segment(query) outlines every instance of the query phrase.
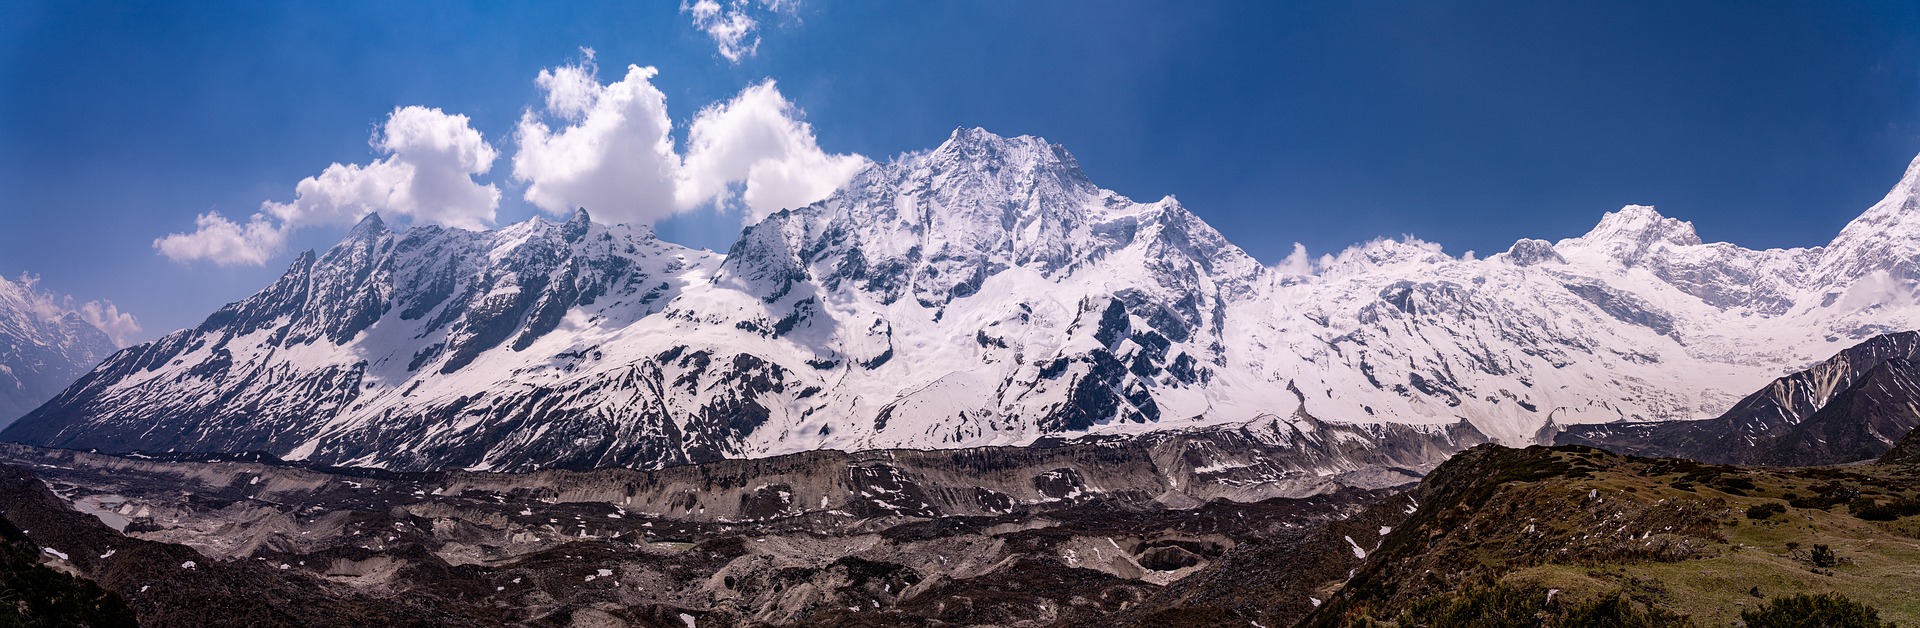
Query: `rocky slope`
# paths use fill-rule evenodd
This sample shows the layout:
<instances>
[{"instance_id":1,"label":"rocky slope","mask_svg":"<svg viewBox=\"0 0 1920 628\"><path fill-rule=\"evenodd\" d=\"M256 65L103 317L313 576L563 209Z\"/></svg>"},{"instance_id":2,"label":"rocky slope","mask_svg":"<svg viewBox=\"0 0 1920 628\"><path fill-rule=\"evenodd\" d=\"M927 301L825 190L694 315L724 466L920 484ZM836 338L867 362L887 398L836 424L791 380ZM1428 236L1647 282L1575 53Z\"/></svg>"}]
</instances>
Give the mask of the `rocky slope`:
<instances>
[{"instance_id":1,"label":"rocky slope","mask_svg":"<svg viewBox=\"0 0 1920 628\"><path fill-rule=\"evenodd\" d=\"M60 392L117 349L107 334L86 321L79 313L53 306L50 299L34 292L30 277L22 281L12 281L0 276L0 425L26 414Z\"/></svg>"},{"instance_id":2,"label":"rocky slope","mask_svg":"<svg viewBox=\"0 0 1920 628\"><path fill-rule=\"evenodd\" d=\"M1554 437L1557 443L1591 445L1637 455L1681 457L1716 463L1782 466L1831 465L1873 460L1887 454L1894 445L1920 425L1920 333L1904 332L1880 336L1848 349L1811 368L1780 378L1743 399L1723 416L1709 420L1570 426Z\"/></svg>"},{"instance_id":3,"label":"rocky slope","mask_svg":"<svg viewBox=\"0 0 1920 628\"><path fill-rule=\"evenodd\" d=\"M279 282L188 329L119 353L3 435L18 442L113 451L266 451L293 459L404 470L644 467L824 449L950 448L1312 418L1385 450L1408 446L1376 435L1430 442L1462 426L1500 443L1535 443L1545 426L1716 417L1758 386L1880 333L1920 327L1909 249L1920 248L1920 162L1878 203L1825 248L1759 251L1703 241L1688 224L1635 205L1607 214L1589 234L1552 243L1526 239L1489 258L1454 257L1418 240L1370 242L1324 260L1309 274L1261 266L1171 197L1142 203L1096 187L1062 146L963 128L937 148L874 165L823 202L778 213L746 229L724 257L659 241L646 229L594 224L583 210L561 225L538 219L487 233L421 227L393 234L372 216L330 252L300 257Z\"/></svg>"}]
</instances>

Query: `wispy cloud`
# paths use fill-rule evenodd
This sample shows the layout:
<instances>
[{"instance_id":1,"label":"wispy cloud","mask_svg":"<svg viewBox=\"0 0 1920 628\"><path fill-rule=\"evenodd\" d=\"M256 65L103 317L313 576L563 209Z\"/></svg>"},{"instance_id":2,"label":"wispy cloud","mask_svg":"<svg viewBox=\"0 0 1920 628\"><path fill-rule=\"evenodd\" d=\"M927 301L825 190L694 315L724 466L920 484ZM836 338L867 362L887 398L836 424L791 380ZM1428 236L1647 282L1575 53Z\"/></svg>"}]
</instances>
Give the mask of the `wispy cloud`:
<instances>
[{"instance_id":1,"label":"wispy cloud","mask_svg":"<svg viewBox=\"0 0 1920 628\"><path fill-rule=\"evenodd\" d=\"M758 33L761 20L768 17L793 14L797 8L797 0L728 0L724 3L718 0L697 0L681 4L681 11L691 16L694 27L705 33L715 42L719 54L733 64L756 55L761 39Z\"/></svg>"}]
</instances>

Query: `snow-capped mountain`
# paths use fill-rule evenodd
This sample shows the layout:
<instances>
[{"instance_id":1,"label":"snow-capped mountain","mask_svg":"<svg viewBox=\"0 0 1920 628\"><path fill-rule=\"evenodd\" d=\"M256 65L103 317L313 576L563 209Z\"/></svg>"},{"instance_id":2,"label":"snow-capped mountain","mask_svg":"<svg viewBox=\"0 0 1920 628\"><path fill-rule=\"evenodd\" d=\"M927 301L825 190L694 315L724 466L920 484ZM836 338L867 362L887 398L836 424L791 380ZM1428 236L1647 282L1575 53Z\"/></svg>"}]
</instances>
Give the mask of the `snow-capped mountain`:
<instances>
[{"instance_id":1,"label":"snow-capped mountain","mask_svg":"<svg viewBox=\"0 0 1920 628\"><path fill-rule=\"evenodd\" d=\"M17 282L0 276L0 424L5 424L31 411L72 383L117 348L107 334L87 321L80 313L61 307L46 295L36 293L29 277Z\"/></svg>"},{"instance_id":2,"label":"snow-capped mountain","mask_svg":"<svg viewBox=\"0 0 1920 628\"><path fill-rule=\"evenodd\" d=\"M1757 251L1701 240L1689 224L1634 205L1606 215L1589 234L1552 243L1526 239L1487 259L1455 258L1420 240L1376 240L1324 260L1310 275L1263 267L1171 197L1142 203L1097 187L1063 148L1032 137L1008 138L962 129L937 148L871 166L823 202L778 213L746 229L724 257L659 241L646 228L596 225L583 210L562 225L538 219L486 233L425 227L394 234L372 217L325 255L301 257L278 283L184 331L120 353L3 436L28 443L113 450L264 450L295 459L403 468L657 465L808 450L1029 444L1041 438L1258 424L1275 434L1329 433L1325 425L1397 427L1334 430L1348 439L1534 442L1549 425L1717 416L1748 392L1874 334L1920 327L1912 254L1920 246L1919 161L1890 195L1825 248Z\"/></svg>"}]
</instances>

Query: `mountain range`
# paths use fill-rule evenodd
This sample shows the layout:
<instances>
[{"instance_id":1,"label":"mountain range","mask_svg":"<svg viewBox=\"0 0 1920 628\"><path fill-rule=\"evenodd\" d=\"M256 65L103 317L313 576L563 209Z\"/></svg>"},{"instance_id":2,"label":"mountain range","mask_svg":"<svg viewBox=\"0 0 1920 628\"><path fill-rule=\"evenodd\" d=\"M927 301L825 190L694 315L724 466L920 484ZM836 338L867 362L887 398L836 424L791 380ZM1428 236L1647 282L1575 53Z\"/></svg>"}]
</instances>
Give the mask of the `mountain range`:
<instances>
[{"instance_id":1,"label":"mountain range","mask_svg":"<svg viewBox=\"0 0 1920 628\"><path fill-rule=\"evenodd\" d=\"M821 449L953 448L1167 431L1254 431L1273 444L1351 441L1357 449L1433 448L1426 467L1473 443L1533 444L1577 425L1718 417L1770 380L1805 369L1867 338L1920 327L1914 289L1920 278L1920 160L1887 195L1821 248L1754 250L1702 240L1690 224L1637 205L1606 214L1588 234L1555 242L1527 239L1496 255L1455 257L1414 238L1368 242L1301 268L1263 266L1171 197L1142 203L1096 186L1062 146L961 128L938 147L870 166L825 200L750 224L724 256L664 242L645 227L597 224L584 209L560 223L536 219L487 232L420 226L396 233L370 215L328 252L302 254L274 285L216 312L200 325L115 354L0 436L27 444L112 451L265 451L294 460L406 470L650 467Z\"/></svg>"},{"instance_id":2,"label":"mountain range","mask_svg":"<svg viewBox=\"0 0 1920 628\"><path fill-rule=\"evenodd\" d=\"M29 412L57 394L118 348L108 334L87 321L80 313L56 304L52 298L35 292L31 276L16 282L0 276L0 425L11 421Z\"/></svg>"}]
</instances>

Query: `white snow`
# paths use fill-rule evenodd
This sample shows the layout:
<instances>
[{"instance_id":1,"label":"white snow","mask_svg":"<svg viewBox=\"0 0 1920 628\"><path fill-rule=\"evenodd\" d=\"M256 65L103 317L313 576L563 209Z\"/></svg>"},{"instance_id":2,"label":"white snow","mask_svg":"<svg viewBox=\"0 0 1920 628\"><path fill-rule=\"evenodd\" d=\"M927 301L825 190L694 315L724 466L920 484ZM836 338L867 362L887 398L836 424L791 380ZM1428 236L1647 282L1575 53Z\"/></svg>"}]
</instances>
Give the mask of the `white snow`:
<instances>
[{"instance_id":1,"label":"white snow","mask_svg":"<svg viewBox=\"0 0 1920 628\"><path fill-rule=\"evenodd\" d=\"M1248 424L1303 412L1338 425L1408 424L1438 429L1463 422L1502 443L1531 444L1551 425L1713 417L1768 381L1883 331L1920 328L1920 161L1888 195L1822 248L1755 250L1701 240L1690 225L1640 205L1609 212L1585 235L1553 242L1527 241L1496 255L1460 258L1414 238L1368 241L1303 267L1266 268L1170 197L1142 203L1094 185L1064 149L1033 138L960 130L938 148L870 167L822 203L774 215L750 227L728 257L659 241L648 228L594 224L570 241L560 224L537 219L489 232L419 231L343 243L315 265L316 290L344 280L354 256L393 260L378 280L397 306L347 341L273 344L280 325L247 331L225 342L189 342L176 360L104 386L101 424L151 425L155 412L188 412L227 398L275 428L307 439L287 456L390 467L429 464L407 456L490 434L481 458L455 462L476 470L522 469L552 462L524 457L577 437L516 413L536 391L556 391L557 411L587 414L621 440L604 449L623 452L644 441L683 453L688 444L666 434L705 434L704 409L749 398L766 409L766 422L723 448L732 456L755 457L817 449L930 448L1025 444L1048 434L1100 360L1164 356L1115 375L1111 390L1139 391L1158 418L1122 399L1113 415L1090 417L1086 432L1124 434L1207 425ZM443 289L494 305L523 291L522 273L560 282L607 278L608 291L559 314L546 334L515 334L450 372L451 346L474 336L476 322L449 297L409 316L406 308ZM259 378L188 375L215 359L214 345L243 373L275 373L274 382L312 381L365 362L361 394L349 405L315 405L274 385L231 397L222 386ZM1308 422L1276 423L1287 437L1368 440L1364 429L1313 432ZM1125 333L1101 338L1102 319L1113 302L1126 303ZM374 452L328 449L372 433L396 435ZM319 322L293 316L285 325L316 336ZM777 377L778 390L749 390L743 382ZM1203 472L1236 470L1247 461L1219 460ZM1172 372L1177 358L1196 372L1190 382ZM547 267L526 260L558 258L579 264ZM594 463L656 465L663 459Z\"/></svg>"}]
</instances>

